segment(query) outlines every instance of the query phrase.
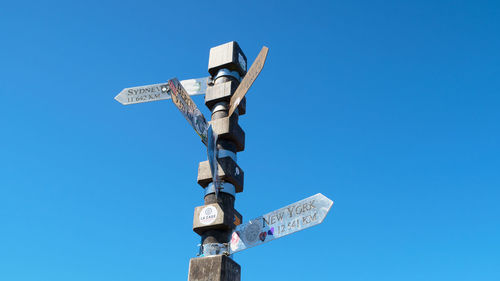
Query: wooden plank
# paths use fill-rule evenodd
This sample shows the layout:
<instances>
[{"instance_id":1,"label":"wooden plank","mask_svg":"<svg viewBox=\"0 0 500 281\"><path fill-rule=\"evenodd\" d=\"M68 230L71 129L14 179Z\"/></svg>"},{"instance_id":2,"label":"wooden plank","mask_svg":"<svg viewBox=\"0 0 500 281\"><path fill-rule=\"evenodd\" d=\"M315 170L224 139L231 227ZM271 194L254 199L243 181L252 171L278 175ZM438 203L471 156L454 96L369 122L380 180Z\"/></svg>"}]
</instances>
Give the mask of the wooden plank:
<instances>
[{"instance_id":1,"label":"wooden plank","mask_svg":"<svg viewBox=\"0 0 500 281\"><path fill-rule=\"evenodd\" d=\"M260 73L263 68L268 53L268 49L265 45L261 50L259 54L243 79L233 95L230 101L229 117L231 116L238 106L241 101Z\"/></svg>"}]
</instances>

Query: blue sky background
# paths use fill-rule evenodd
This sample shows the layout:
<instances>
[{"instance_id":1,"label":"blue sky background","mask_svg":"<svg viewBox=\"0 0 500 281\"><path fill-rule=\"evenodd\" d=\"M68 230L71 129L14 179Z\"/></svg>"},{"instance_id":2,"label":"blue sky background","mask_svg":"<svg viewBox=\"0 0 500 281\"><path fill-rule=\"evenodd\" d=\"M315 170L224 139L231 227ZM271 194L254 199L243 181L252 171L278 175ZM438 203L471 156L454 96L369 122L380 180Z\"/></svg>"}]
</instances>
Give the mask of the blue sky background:
<instances>
[{"instance_id":1,"label":"blue sky background","mask_svg":"<svg viewBox=\"0 0 500 281\"><path fill-rule=\"evenodd\" d=\"M239 121L246 133L246 149L237 159L245 172L245 191L237 196L236 207L247 220L320 192L333 199L336 204L322 225L237 254L234 259L242 266L242 280L366 280L487 281L500 280L500 145L500 51L500 1L195 1L4 1L0 5L0 280L15 281L187 280L188 260L196 255L199 238L191 229L194 206L203 205L203 189L196 184L197 164L207 158L202 143L171 101L122 106L112 98L125 87L163 82L172 77L183 79L207 76L209 48L236 39L252 63L263 44L271 48L265 68L247 95L247 114ZM208 116L202 96L193 99Z\"/></svg>"}]
</instances>

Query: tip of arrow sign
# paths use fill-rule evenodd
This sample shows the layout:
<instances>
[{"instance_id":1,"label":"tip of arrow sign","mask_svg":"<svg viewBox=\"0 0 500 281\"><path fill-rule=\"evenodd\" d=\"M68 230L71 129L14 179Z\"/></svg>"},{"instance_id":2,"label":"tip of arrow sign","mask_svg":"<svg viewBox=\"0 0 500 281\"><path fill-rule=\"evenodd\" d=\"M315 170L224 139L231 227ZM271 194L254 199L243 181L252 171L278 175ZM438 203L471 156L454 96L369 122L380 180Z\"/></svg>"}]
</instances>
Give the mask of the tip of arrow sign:
<instances>
[{"instance_id":1,"label":"tip of arrow sign","mask_svg":"<svg viewBox=\"0 0 500 281\"><path fill-rule=\"evenodd\" d=\"M124 105L124 103L123 99L121 95L123 92L123 91L121 92L113 98L121 104Z\"/></svg>"}]
</instances>

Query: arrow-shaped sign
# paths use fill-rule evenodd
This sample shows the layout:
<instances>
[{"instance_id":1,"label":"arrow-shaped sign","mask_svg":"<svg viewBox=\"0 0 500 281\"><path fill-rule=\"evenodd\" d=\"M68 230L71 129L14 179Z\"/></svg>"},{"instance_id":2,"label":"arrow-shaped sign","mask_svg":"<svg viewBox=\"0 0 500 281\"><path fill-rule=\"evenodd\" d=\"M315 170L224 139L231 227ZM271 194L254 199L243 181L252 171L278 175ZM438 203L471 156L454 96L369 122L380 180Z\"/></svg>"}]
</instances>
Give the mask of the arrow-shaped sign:
<instances>
[{"instance_id":1,"label":"arrow-shaped sign","mask_svg":"<svg viewBox=\"0 0 500 281\"><path fill-rule=\"evenodd\" d=\"M249 89L260 73L263 68L268 52L268 48L264 46L261 50L254 62L241 82L231 98L230 102L229 117L231 116Z\"/></svg>"},{"instance_id":2,"label":"arrow-shaped sign","mask_svg":"<svg viewBox=\"0 0 500 281\"><path fill-rule=\"evenodd\" d=\"M238 225L232 235L230 243L230 250L231 254L271 241L296 232L322 223L334 202L320 193L319 193L315 195L274 211L264 215L242 225Z\"/></svg>"},{"instance_id":3,"label":"arrow-shaped sign","mask_svg":"<svg viewBox=\"0 0 500 281\"><path fill-rule=\"evenodd\" d=\"M163 85L161 88L162 93L166 93L170 92L173 103L174 103L194 129L201 138L203 143L207 145L207 136L208 124L204 116L190 97L178 79L174 78L168 81L167 85Z\"/></svg>"},{"instance_id":4,"label":"arrow-shaped sign","mask_svg":"<svg viewBox=\"0 0 500 281\"><path fill-rule=\"evenodd\" d=\"M124 105L148 102L168 99L172 98L169 92L162 92L161 89L166 83L161 83L159 84L154 84L150 85L127 88L123 89L114 99ZM201 95L206 93L207 85L208 81L208 77L203 78L193 79L179 81L185 89L189 95Z\"/></svg>"},{"instance_id":5,"label":"arrow-shaped sign","mask_svg":"<svg viewBox=\"0 0 500 281\"><path fill-rule=\"evenodd\" d=\"M213 129L212 125L210 125L207 132L208 141L207 148L207 152L209 164L212 175L212 180L215 191L216 198L218 198L218 195L220 187L220 181L218 175L218 153L217 142L218 136L213 130Z\"/></svg>"}]
</instances>

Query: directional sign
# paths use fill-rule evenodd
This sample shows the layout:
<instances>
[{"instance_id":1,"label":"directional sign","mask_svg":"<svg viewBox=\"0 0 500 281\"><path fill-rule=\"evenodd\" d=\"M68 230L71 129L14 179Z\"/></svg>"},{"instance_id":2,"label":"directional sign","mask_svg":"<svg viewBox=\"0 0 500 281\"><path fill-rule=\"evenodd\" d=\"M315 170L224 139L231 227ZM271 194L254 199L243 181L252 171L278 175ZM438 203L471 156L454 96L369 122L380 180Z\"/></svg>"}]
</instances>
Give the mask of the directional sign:
<instances>
[{"instance_id":1,"label":"directional sign","mask_svg":"<svg viewBox=\"0 0 500 281\"><path fill-rule=\"evenodd\" d=\"M315 195L259 217L244 224L238 225L232 235L230 243L230 250L232 254L276 239L322 223L334 202L320 193L319 193Z\"/></svg>"},{"instance_id":2,"label":"directional sign","mask_svg":"<svg viewBox=\"0 0 500 281\"><path fill-rule=\"evenodd\" d=\"M208 124L205 118L201 112L193 101L189 96L187 92L181 84L178 79L174 78L169 80L167 85L161 88L161 91L165 93L170 92L172 100L176 106L181 112L197 133L201 138L203 143L207 145L207 136Z\"/></svg>"},{"instance_id":3,"label":"directional sign","mask_svg":"<svg viewBox=\"0 0 500 281\"><path fill-rule=\"evenodd\" d=\"M218 136L213 130L212 125L210 125L207 132L208 141L207 148L208 159L210 168L212 175L212 180L215 191L216 198L218 198L218 195L220 187L220 183L218 175L218 155L217 140Z\"/></svg>"},{"instance_id":4,"label":"directional sign","mask_svg":"<svg viewBox=\"0 0 500 281\"><path fill-rule=\"evenodd\" d=\"M169 92L162 92L161 88L167 84L161 83L159 84L154 84L150 85L127 88L123 89L114 99L124 105L155 101L168 99L172 98ZM185 89L189 95L198 95L205 94L207 87L208 77L204 77L206 78L191 79L180 81L180 82Z\"/></svg>"},{"instance_id":5,"label":"directional sign","mask_svg":"<svg viewBox=\"0 0 500 281\"><path fill-rule=\"evenodd\" d=\"M268 48L264 46L261 50L259 54L236 90L231 98L230 103L229 116L231 116L255 80L260 73L263 68L268 52Z\"/></svg>"}]
</instances>

